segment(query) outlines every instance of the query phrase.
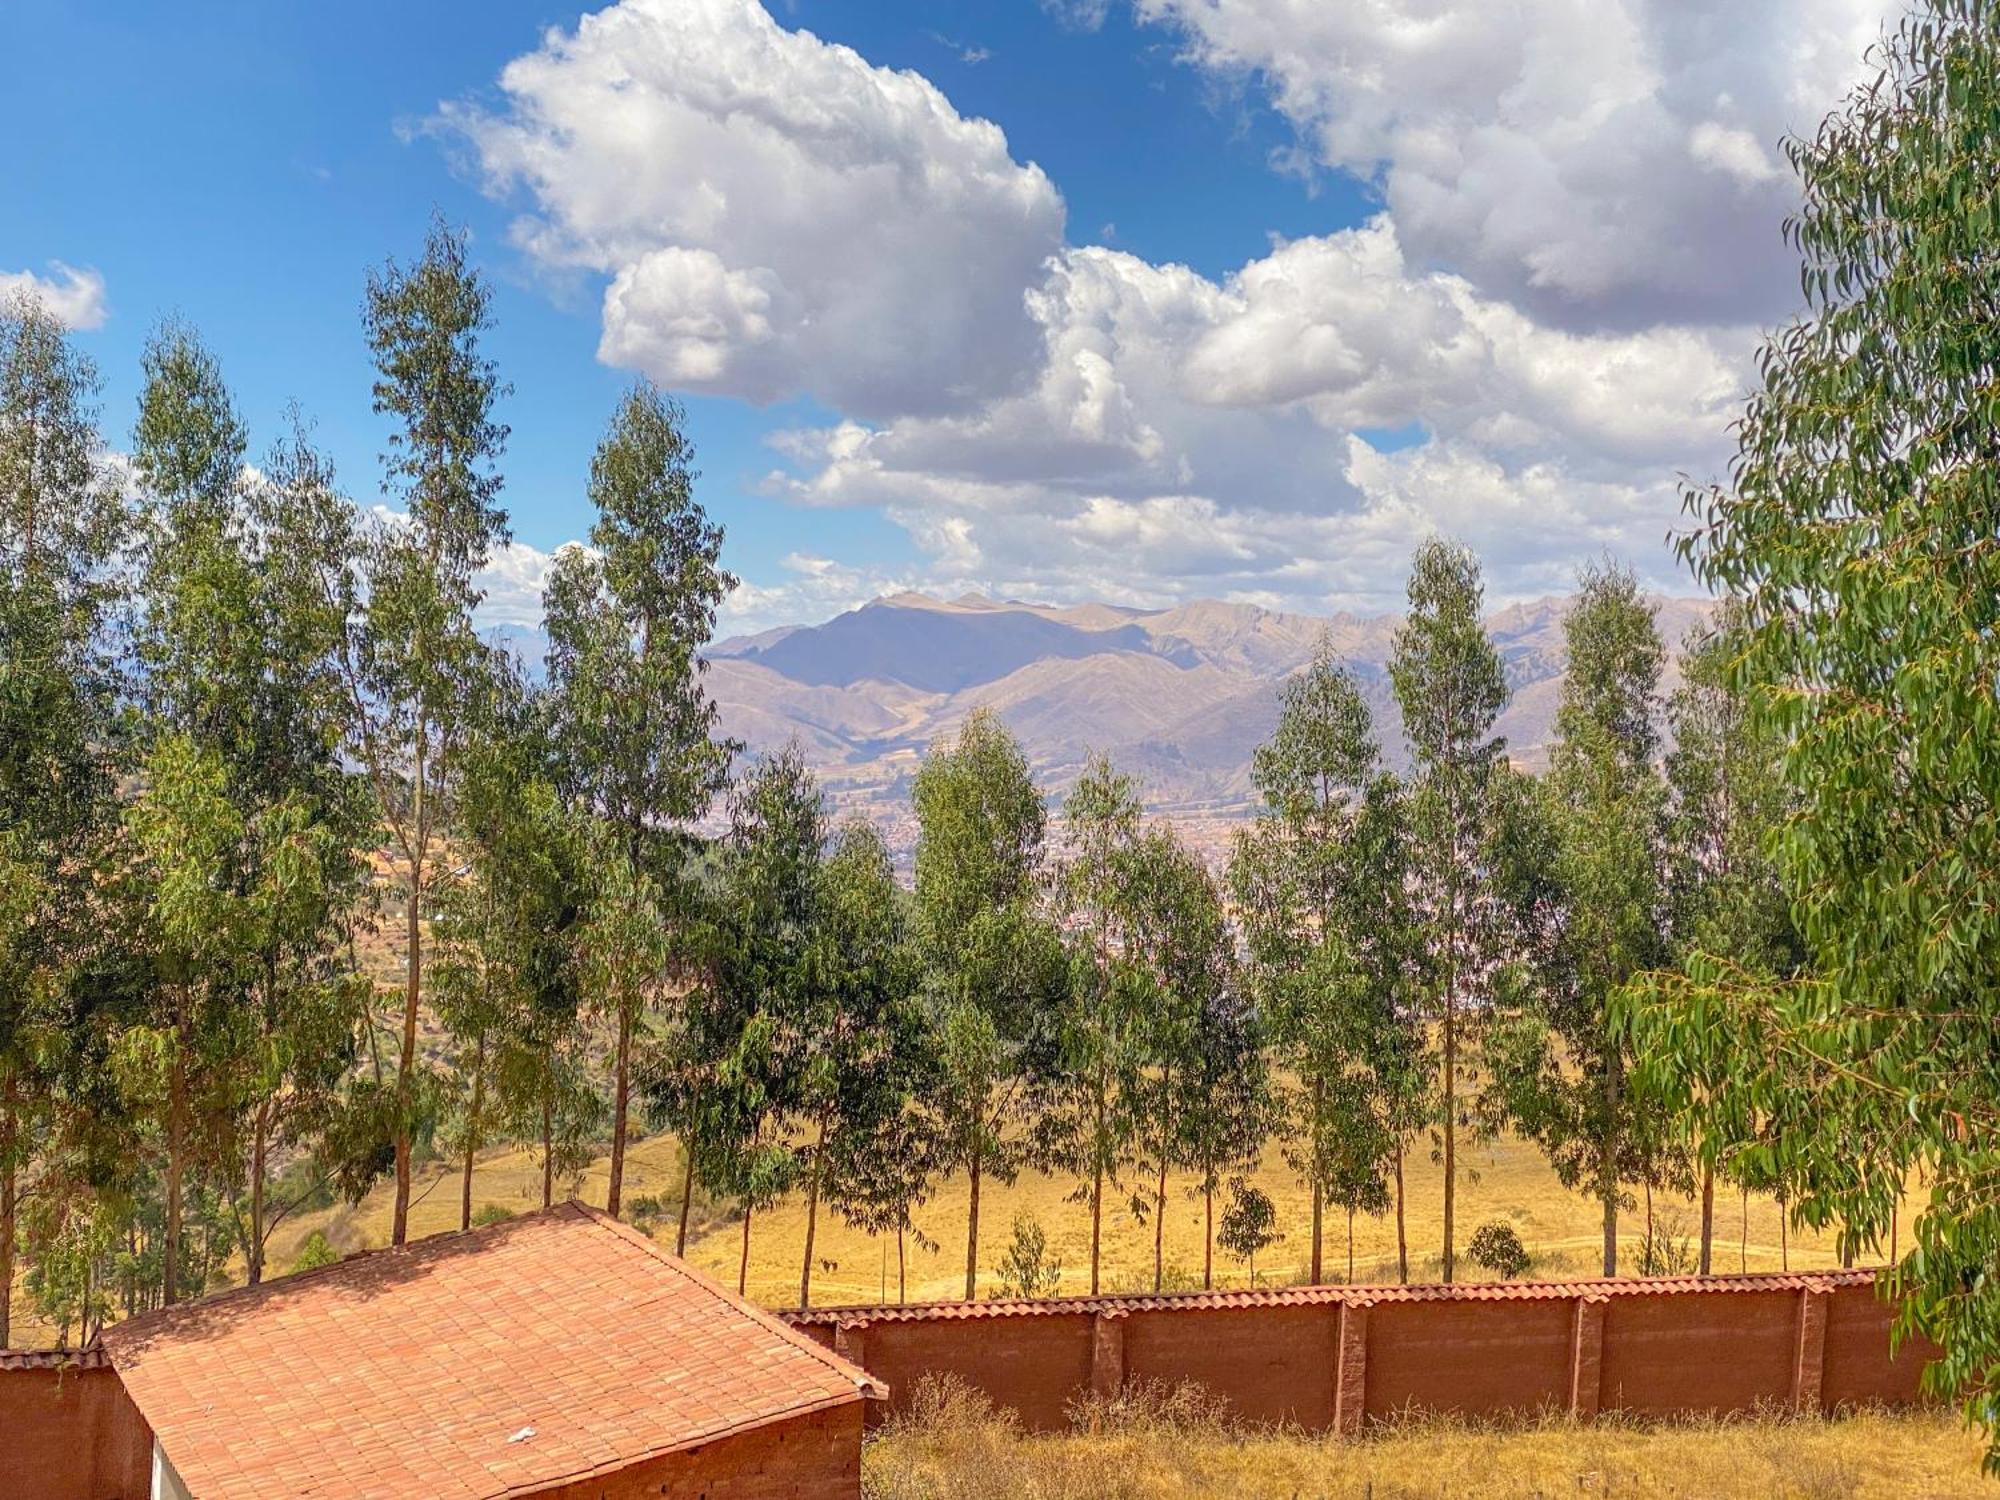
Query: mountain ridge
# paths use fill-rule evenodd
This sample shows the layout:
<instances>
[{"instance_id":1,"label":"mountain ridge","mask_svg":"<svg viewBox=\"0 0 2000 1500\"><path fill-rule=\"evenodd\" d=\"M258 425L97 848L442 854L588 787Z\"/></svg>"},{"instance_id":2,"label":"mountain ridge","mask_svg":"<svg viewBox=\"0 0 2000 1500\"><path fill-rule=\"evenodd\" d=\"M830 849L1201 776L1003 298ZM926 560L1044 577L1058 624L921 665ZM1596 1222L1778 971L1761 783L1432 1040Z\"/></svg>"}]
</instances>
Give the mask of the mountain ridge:
<instances>
[{"instance_id":1,"label":"mountain ridge","mask_svg":"<svg viewBox=\"0 0 2000 1500\"><path fill-rule=\"evenodd\" d=\"M969 594L949 600L909 591L876 599L817 625L788 626L718 641L708 652L708 683L723 731L757 755L797 739L840 813L875 821L901 856L915 845L908 784L929 745L952 733L975 707L991 706L1017 735L1038 778L1059 798L1094 750L1138 777L1150 809L1181 824L1197 844L1214 851L1256 807L1249 775L1251 754L1275 724L1281 682L1309 661L1323 634L1354 672L1373 711L1387 762L1400 767L1407 759L1386 670L1400 615L1296 614L1214 599L1149 610L1102 603L1055 606ZM1505 606L1486 616L1513 694L1496 727L1518 764L1543 767L1565 666L1562 626L1571 598L1550 596ZM1649 596L1668 655L1665 690L1678 682L1677 657L1685 640L1714 610L1709 599Z\"/></svg>"}]
</instances>

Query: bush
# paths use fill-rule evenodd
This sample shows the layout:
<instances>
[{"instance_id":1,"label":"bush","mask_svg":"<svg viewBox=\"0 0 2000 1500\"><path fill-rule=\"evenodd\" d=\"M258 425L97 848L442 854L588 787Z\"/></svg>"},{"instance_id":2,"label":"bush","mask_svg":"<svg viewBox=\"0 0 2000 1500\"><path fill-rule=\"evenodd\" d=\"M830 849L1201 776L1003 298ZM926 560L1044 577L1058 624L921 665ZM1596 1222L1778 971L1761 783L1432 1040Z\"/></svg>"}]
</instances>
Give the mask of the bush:
<instances>
[{"instance_id":1,"label":"bush","mask_svg":"<svg viewBox=\"0 0 2000 1500\"><path fill-rule=\"evenodd\" d=\"M626 1207L626 1215L633 1223L643 1226L649 1225L663 1216L665 1210L662 1201L655 1195L642 1195L633 1199Z\"/></svg>"},{"instance_id":2,"label":"bush","mask_svg":"<svg viewBox=\"0 0 2000 1500\"><path fill-rule=\"evenodd\" d=\"M1060 1284L1062 1268L1060 1260L1049 1255L1044 1231L1032 1214L1021 1212L1014 1219L1012 1240L1006 1253L995 1270L1001 1282L992 1294L994 1298L1036 1298L1054 1295Z\"/></svg>"},{"instance_id":3,"label":"bush","mask_svg":"<svg viewBox=\"0 0 2000 1500\"><path fill-rule=\"evenodd\" d=\"M1639 1253L1639 1274L1649 1276L1676 1276L1691 1273L1697 1265L1697 1255L1683 1214L1672 1208L1662 1210L1642 1238Z\"/></svg>"},{"instance_id":4,"label":"bush","mask_svg":"<svg viewBox=\"0 0 2000 1500\"><path fill-rule=\"evenodd\" d=\"M291 1270L297 1272L312 1270L337 1262L341 1257L333 1248L322 1231L315 1229L303 1242L292 1263Z\"/></svg>"},{"instance_id":5,"label":"bush","mask_svg":"<svg viewBox=\"0 0 2000 1500\"><path fill-rule=\"evenodd\" d=\"M489 1202L481 1205L472 1216L472 1227L481 1227L509 1221L515 1216L514 1211L502 1204Z\"/></svg>"},{"instance_id":6,"label":"bush","mask_svg":"<svg viewBox=\"0 0 2000 1500\"><path fill-rule=\"evenodd\" d=\"M1508 1279L1519 1277L1529 1269L1531 1261L1515 1229L1505 1221L1493 1221L1479 1227L1473 1235L1468 1247L1468 1255L1474 1264Z\"/></svg>"}]
</instances>

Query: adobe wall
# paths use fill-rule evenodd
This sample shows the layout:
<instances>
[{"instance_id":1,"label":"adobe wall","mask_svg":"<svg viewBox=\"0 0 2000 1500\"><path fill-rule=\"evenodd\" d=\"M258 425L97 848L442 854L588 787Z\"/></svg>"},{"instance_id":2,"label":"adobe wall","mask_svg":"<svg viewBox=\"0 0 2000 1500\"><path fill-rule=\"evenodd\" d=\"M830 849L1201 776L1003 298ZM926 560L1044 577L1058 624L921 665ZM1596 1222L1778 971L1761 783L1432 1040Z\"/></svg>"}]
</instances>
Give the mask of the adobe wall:
<instances>
[{"instance_id":1,"label":"adobe wall","mask_svg":"<svg viewBox=\"0 0 2000 1500\"><path fill-rule=\"evenodd\" d=\"M853 1500L859 1493L863 1411L859 1401L787 1422L779 1422L595 1479L533 1492L541 1500L658 1500L661 1495L701 1497L705 1500Z\"/></svg>"},{"instance_id":2,"label":"adobe wall","mask_svg":"<svg viewBox=\"0 0 2000 1500\"><path fill-rule=\"evenodd\" d=\"M1414 1410L1490 1418L1554 1410L1589 1419L1604 1410L1650 1417L1739 1412L1776 1405L1821 1412L1864 1403L1906 1404L1918 1401L1920 1371L1935 1351L1915 1346L1890 1354L1891 1307L1878 1299L1865 1274L1824 1275L1462 1288L1303 1289L1273 1294L1071 1299L1032 1304L821 1310L789 1317L891 1386L890 1410L900 1410L926 1375L955 1374L1038 1431L1065 1430L1073 1402L1091 1392L1107 1396L1138 1382L1201 1384L1239 1420L1345 1431Z\"/></svg>"},{"instance_id":3,"label":"adobe wall","mask_svg":"<svg viewBox=\"0 0 2000 1500\"><path fill-rule=\"evenodd\" d=\"M37 1364L23 1369L0 1364L0 1496L34 1496L38 1500L146 1500L150 1493L151 1432L110 1367Z\"/></svg>"}]
</instances>

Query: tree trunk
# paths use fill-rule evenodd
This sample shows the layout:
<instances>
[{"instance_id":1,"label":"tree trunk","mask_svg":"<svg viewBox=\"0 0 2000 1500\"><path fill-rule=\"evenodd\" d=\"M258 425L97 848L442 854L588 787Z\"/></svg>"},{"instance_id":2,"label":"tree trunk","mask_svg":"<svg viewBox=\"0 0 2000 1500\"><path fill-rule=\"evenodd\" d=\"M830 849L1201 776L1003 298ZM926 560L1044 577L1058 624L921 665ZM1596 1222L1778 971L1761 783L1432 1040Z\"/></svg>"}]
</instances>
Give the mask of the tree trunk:
<instances>
[{"instance_id":1,"label":"tree trunk","mask_svg":"<svg viewBox=\"0 0 2000 1500\"><path fill-rule=\"evenodd\" d=\"M749 1258L753 1206L746 1202L744 1210L739 1267L738 1290L739 1296L747 1296L747 1270Z\"/></svg>"},{"instance_id":2,"label":"tree trunk","mask_svg":"<svg viewBox=\"0 0 2000 1500\"><path fill-rule=\"evenodd\" d=\"M629 1006L621 1004L619 1008L614 1080L613 1136L611 1144L607 1212L614 1219L620 1217L629 1102L629 1062L634 1019Z\"/></svg>"},{"instance_id":3,"label":"tree trunk","mask_svg":"<svg viewBox=\"0 0 2000 1500\"><path fill-rule=\"evenodd\" d=\"M897 1230L898 1272L898 1305L904 1305L906 1297L905 1228L899 1224Z\"/></svg>"},{"instance_id":4,"label":"tree trunk","mask_svg":"<svg viewBox=\"0 0 2000 1500\"><path fill-rule=\"evenodd\" d=\"M401 1246L407 1242L412 1180L412 1087L417 1045L417 1030L421 993L421 908L424 886L424 868L422 854L411 849L406 936L408 951L405 993L397 1077L397 1115L395 1141L395 1192L392 1222L392 1245ZM423 805L425 768L421 747L415 763L415 819L420 826L424 816Z\"/></svg>"},{"instance_id":5,"label":"tree trunk","mask_svg":"<svg viewBox=\"0 0 2000 1500\"><path fill-rule=\"evenodd\" d=\"M970 1164L969 1175L969 1195L968 1228L964 1300L971 1301L976 1298L977 1255L980 1202L980 1179L981 1155L975 1154Z\"/></svg>"},{"instance_id":6,"label":"tree trunk","mask_svg":"<svg viewBox=\"0 0 2000 1500\"><path fill-rule=\"evenodd\" d=\"M1443 1283L1453 1283L1455 1266L1454 1235L1455 1189L1455 1105L1456 1031L1453 993L1455 975L1446 990L1444 1009L1443 1046L1443 1238L1441 1265Z\"/></svg>"},{"instance_id":7,"label":"tree trunk","mask_svg":"<svg viewBox=\"0 0 2000 1500\"><path fill-rule=\"evenodd\" d=\"M694 1158L690 1144L683 1139L681 1146L684 1158L684 1173L675 1254L684 1258L689 1227L692 1191L694 1180Z\"/></svg>"},{"instance_id":8,"label":"tree trunk","mask_svg":"<svg viewBox=\"0 0 2000 1500\"><path fill-rule=\"evenodd\" d=\"M800 1308L810 1307L810 1289L816 1226L816 1215L820 1192L826 1137L826 1126L823 1119L819 1128L809 1182L807 1223L805 1228L804 1249L800 1291Z\"/></svg>"},{"instance_id":9,"label":"tree trunk","mask_svg":"<svg viewBox=\"0 0 2000 1500\"><path fill-rule=\"evenodd\" d=\"M1702 1177L1700 1239L1698 1270L1700 1276L1707 1277L1712 1274L1712 1254L1714 1211L1714 1179L1712 1166L1704 1164Z\"/></svg>"},{"instance_id":10,"label":"tree trunk","mask_svg":"<svg viewBox=\"0 0 2000 1500\"><path fill-rule=\"evenodd\" d=\"M1160 1292L1163 1286L1163 1242L1167 1178L1167 1167L1165 1154L1163 1149L1160 1163L1155 1203L1154 1266L1154 1292Z\"/></svg>"},{"instance_id":11,"label":"tree trunk","mask_svg":"<svg viewBox=\"0 0 2000 1500\"><path fill-rule=\"evenodd\" d=\"M265 1174L268 1143L268 1101L260 1101L255 1113L251 1170L251 1203L249 1244L246 1251L247 1283L253 1286L261 1284L264 1267Z\"/></svg>"},{"instance_id":12,"label":"tree trunk","mask_svg":"<svg viewBox=\"0 0 2000 1500\"><path fill-rule=\"evenodd\" d=\"M1213 1288L1212 1268L1214 1235L1213 1222L1213 1199L1214 1195L1213 1178L1211 1174L1204 1182L1204 1263L1203 1282L1205 1291Z\"/></svg>"},{"instance_id":13,"label":"tree trunk","mask_svg":"<svg viewBox=\"0 0 2000 1500\"><path fill-rule=\"evenodd\" d=\"M11 1307L19 1182L18 1164L15 1158L19 1137L17 1086L11 1073L7 1074L4 1092L0 1092L0 1350L9 1347L11 1338Z\"/></svg>"},{"instance_id":14,"label":"tree trunk","mask_svg":"<svg viewBox=\"0 0 2000 1500\"><path fill-rule=\"evenodd\" d=\"M1408 1285L1409 1275L1405 1213L1404 1182L1404 1162L1402 1149L1399 1144L1394 1154L1395 1201L1399 1282Z\"/></svg>"},{"instance_id":15,"label":"tree trunk","mask_svg":"<svg viewBox=\"0 0 2000 1500\"><path fill-rule=\"evenodd\" d=\"M1347 1211L1347 1253L1346 1282L1351 1286L1354 1282L1354 1218L1355 1210L1350 1206Z\"/></svg>"},{"instance_id":16,"label":"tree trunk","mask_svg":"<svg viewBox=\"0 0 2000 1500\"><path fill-rule=\"evenodd\" d=\"M554 1185L552 1139L553 1134L552 1101L545 1096L542 1114L542 1144L543 1166L542 1205L545 1209L552 1206Z\"/></svg>"},{"instance_id":17,"label":"tree trunk","mask_svg":"<svg viewBox=\"0 0 2000 1500\"><path fill-rule=\"evenodd\" d=\"M1090 1201L1091 1209L1090 1295L1095 1296L1099 1293L1099 1264L1101 1240L1101 1199L1103 1168L1100 1161L1095 1167Z\"/></svg>"},{"instance_id":18,"label":"tree trunk","mask_svg":"<svg viewBox=\"0 0 2000 1500\"><path fill-rule=\"evenodd\" d=\"M185 1144L186 1050L185 995L182 996L183 1017L177 1021L174 1053L170 1068L170 1084L165 1219L162 1265L162 1300L164 1306L174 1306L179 1298L180 1262Z\"/></svg>"},{"instance_id":19,"label":"tree trunk","mask_svg":"<svg viewBox=\"0 0 2000 1500\"><path fill-rule=\"evenodd\" d=\"M483 1107L484 1068L486 1036L482 1029L476 1042L473 1090L467 1117L461 1193L461 1231L471 1228L475 1155L480 1139L480 1124Z\"/></svg>"},{"instance_id":20,"label":"tree trunk","mask_svg":"<svg viewBox=\"0 0 2000 1500\"><path fill-rule=\"evenodd\" d=\"M1603 1206L1603 1276L1612 1278L1618 1275L1618 1137L1617 1120L1619 1085L1617 1065L1615 1059L1606 1068L1603 1086L1606 1104L1606 1128L1601 1150L1599 1190ZM1651 1236L1649 1185L1648 1190L1649 1207L1647 1233Z\"/></svg>"},{"instance_id":21,"label":"tree trunk","mask_svg":"<svg viewBox=\"0 0 2000 1500\"><path fill-rule=\"evenodd\" d=\"M1315 1286L1322 1283L1322 1243L1323 1187L1315 1172L1312 1194L1310 1268L1309 1282ZM1316 1076L1312 1089L1312 1108L1313 1116L1310 1126L1313 1142L1317 1145L1323 1117L1324 1081Z\"/></svg>"},{"instance_id":22,"label":"tree trunk","mask_svg":"<svg viewBox=\"0 0 2000 1500\"><path fill-rule=\"evenodd\" d=\"M1789 1272L1788 1232L1789 1231L1788 1212L1782 1199L1779 1204L1780 1217L1781 1270Z\"/></svg>"},{"instance_id":23,"label":"tree trunk","mask_svg":"<svg viewBox=\"0 0 2000 1500\"><path fill-rule=\"evenodd\" d=\"M1739 1251L1739 1271L1747 1273L1748 1198L1750 1193L1746 1185L1742 1191L1742 1210Z\"/></svg>"}]
</instances>

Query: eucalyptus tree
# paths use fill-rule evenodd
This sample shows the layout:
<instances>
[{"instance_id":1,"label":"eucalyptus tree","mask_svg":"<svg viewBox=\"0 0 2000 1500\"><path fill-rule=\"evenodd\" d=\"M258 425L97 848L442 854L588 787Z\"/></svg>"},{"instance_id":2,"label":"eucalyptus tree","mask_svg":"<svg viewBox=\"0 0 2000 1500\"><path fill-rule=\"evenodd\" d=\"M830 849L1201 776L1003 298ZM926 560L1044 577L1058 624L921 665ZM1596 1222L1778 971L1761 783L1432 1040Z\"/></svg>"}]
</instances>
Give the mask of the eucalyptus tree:
<instances>
[{"instance_id":1,"label":"eucalyptus tree","mask_svg":"<svg viewBox=\"0 0 2000 1500\"><path fill-rule=\"evenodd\" d=\"M919 769L912 794L919 832L915 860L915 928L936 1050L935 1085L927 1102L944 1171L965 1173L968 1185L965 1297L976 1294L981 1185L988 1178L1011 1182L1020 1165L1020 1116L1028 1073L1052 1033L1051 1019L1068 984L1060 937L1039 913L1047 810L1018 743L990 710L975 710L950 744L934 748Z\"/></svg>"},{"instance_id":2,"label":"eucalyptus tree","mask_svg":"<svg viewBox=\"0 0 2000 1500\"><path fill-rule=\"evenodd\" d=\"M1457 1139L1464 1032L1482 1018L1475 1005L1499 960L1481 854L1491 830L1496 773L1503 764L1504 743L1491 729L1509 696L1501 661L1480 620L1483 591L1477 559L1463 546L1433 538L1417 547L1408 584L1408 613L1395 639L1389 672L1410 752L1412 776L1408 801L1412 871L1425 938L1422 960L1425 1012L1436 1023L1439 1055L1436 1116L1442 1136L1443 1193L1442 1276L1447 1283L1454 1279Z\"/></svg>"},{"instance_id":3,"label":"eucalyptus tree","mask_svg":"<svg viewBox=\"0 0 2000 1500\"><path fill-rule=\"evenodd\" d=\"M1800 254L1807 311L1765 343L1728 483L1689 495L1696 524L1683 549L1704 583L1741 601L1741 637L1729 676L1748 693L1751 720L1783 747L1783 780L1796 803L1770 844L1807 958L1801 972L1772 975L1725 952L1694 959L1638 997L1631 1020L1646 1066L1694 1112L1716 1147L1778 1162L1797 1185L1796 1220L1834 1226L1848 1251L1881 1244L1905 1182L1921 1170L1929 1197L1889 1289L1900 1298L1900 1326L1940 1345L1926 1382L1964 1400L1967 1418L1993 1432L2000 1375L2000 1198L1992 1191L2000 1126L2000 1059L1991 1043L2000 1013L2000 758L1992 754L2000 644L1992 519L2000 498L1996 256L1993 184L2000 179L2000 18L1988 0L1925 0L1899 21L1876 51L1870 77L1808 138L1786 143L1804 199L1787 232Z\"/></svg>"},{"instance_id":4,"label":"eucalyptus tree","mask_svg":"<svg viewBox=\"0 0 2000 1500\"><path fill-rule=\"evenodd\" d=\"M1673 1177L1674 1158L1656 1129L1658 1112L1629 1085L1630 1039L1611 1014L1612 999L1638 974L1663 966L1668 956L1664 858L1665 783L1659 768L1659 683L1665 656L1653 617L1631 570L1607 565L1587 569L1565 624L1567 662L1549 771L1539 800L1548 824L1545 854L1547 892L1535 899L1554 909L1553 936L1524 1015L1494 1034L1493 1082L1519 1127L1540 1146L1567 1188L1585 1187L1601 1204L1603 1275L1617 1275L1619 1210L1629 1182L1658 1183Z\"/></svg>"},{"instance_id":5,"label":"eucalyptus tree","mask_svg":"<svg viewBox=\"0 0 2000 1500\"><path fill-rule=\"evenodd\" d=\"M470 728L462 709L490 654L475 632L471 615L483 596L476 576L508 532L495 465L509 434L492 413L506 390L479 342L491 325L489 289L470 262L464 237L437 220L414 264L387 263L369 276L362 321L375 368L373 409L392 423L384 464L386 490L405 507L402 516L378 523L363 550L360 577L329 575L330 595L347 588L356 604L342 659L350 701L346 751L364 768L398 858L407 954L402 1000L395 1026L393 1076L375 1100L395 1166L391 1243L407 1241L413 1141L436 1093L420 1049L426 918Z\"/></svg>"},{"instance_id":6,"label":"eucalyptus tree","mask_svg":"<svg viewBox=\"0 0 2000 1500\"><path fill-rule=\"evenodd\" d=\"M1676 966L1705 954L1723 956L1747 971L1778 979L1796 973L1802 961L1797 929L1769 847L1789 808L1781 773L1782 746L1749 711L1748 696L1734 679L1732 665L1742 651L1740 612L1727 602L1714 619L1693 631L1681 655L1682 682L1667 702L1672 745L1664 763L1669 790L1667 888L1670 930ZM1715 1148L1692 1113L1682 1113L1679 1122L1693 1128L1700 1171L1699 1272L1710 1275L1713 1257L1715 1176L1718 1168L1735 1177L1731 1162L1715 1160Z\"/></svg>"},{"instance_id":7,"label":"eucalyptus tree","mask_svg":"<svg viewBox=\"0 0 2000 1500\"><path fill-rule=\"evenodd\" d=\"M720 1051L702 1085L703 1102L690 1138L706 1182L737 1199L744 1210L738 1291L746 1284L752 1218L794 1186L804 1164L784 1133L788 1120L795 1117L813 1060L799 1020L816 1001L807 995L827 836L825 801L795 744L762 759L730 794L730 824L722 853L722 891L716 959L706 982L715 986L714 1006L735 1025L717 1031Z\"/></svg>"},{"instance_id":8,"label":"eucalyptus tree","mask_svg":"<svg viewBox=\"0 0 2000 1500\"><path fill-rule=\"evenodd\" d=\"M1188 1191L1202 1200L1204 1221L1203 1288L1213 1287L1213 1256L1216 1234L1215 1195L1225 1182L1254 1168L1275 1124L1275 1100L1260 1012L1246 992L1240 981L1211 992L1196 1017L1180 1079L1175 1158L1194 1174Z\"/></svg>"},{"instance_id":9,"label":"eucalyptus tree","mask_svg":"<svg viewBox=\"0 0 2000 1500\"><path fill-rule=\"evenodd\" d=\"M643 382L627 391L593 459L588 494L596 511L588 548L566 548L558 557L544 595L550 714L565 793L618 844L622 900L650 905L644 920L662 934L644 956L651 972L622 971L615 988L595 992L613 1020L613 1115L608 1210L620 1212L635 1038L675 977L674 933L687 927L693 841L688 828L725 784L734 747L716 736L716 709L704 690L702 650L713 633L717 607L736 581L718 565L723 534L694 497L693 452L681 408Z\"/></svg>"},{"instance_id":10,"label":"eucalyptus tree","mask_svg":"<svg viewBox=\"0 0 2000 1500\"><path fill-rule=\"evenodd\" d=\"M1134 1215L1152 1220L1154 1290L1164 1285L1164 1239L1170 1170L1192 1166L1211 1182L1230 1147L1231 1128L1257 1100L1213 1098L1218 1086L1254 1089L1255 1081L1239 1072L1232 1078L1231 1038L1217 1033L1236 1018L1228 1011L1236 979L1235 942L1219 888L1206 865L1167 828L1147 828L1132 848L1128 886L1131 902L1126 961L1134 975L1133 1065L1123 1074L1119 1108L1129 1119L1134 1161L1151 1169L1152 1195L1133 1194ZM1221 1118L1196 1124L1191 1115L1212 1107Z\"/></svg>"},{"instance_id":11,"label":"eucalyptus tree","mask_svg":"<svg viewBox=\"0 0 2000 1500\"><path fill-rule=\"evenodd\" d=\"M76 978L90 944L97 890L90 853L115 823L116 675L109 629L117 602L108 564L122 544L129 523L119 496L99 467L95 369L39 300L19 292L0 300L0 1347L8 1342L20 1213L51 1140L63 1133L63 1059L72 1056L91 1005Z\"/></svg>"},{"instance_id":12,"label":"eucalyptus tree","mask_svg":"<svg viewBox=\"0 0 2000 1500\"><path fill-rule=\"evenodd\" d=\"M214 757L241 823L235 848L221 852L212 875L245 904L241 916L256 945L248 954L214 951L224 970L199 981L220 987L223 1003L204 1015L218 1030L198 1048L206 1068L228 1078L237 1167L226 1172L250 1280L260 1281L273 1217L266 1199L274 1156L301 1148L327 1116L354 1048L364 993L336 953L363 896L372 809L338 754L345 702L337 665L348 622L343 598L327 595L324 580L350 566L355 544L352 514L297 419L256 476L245 471L246 436L215 358L187 325L169 322L148 341L132 454L141 500L141 612L136 636L146 739L181 737L197 754Z\"/></svg>"},{"instance_id":13,"label":"eucalyptus tree","mask_svg":"<svg viewBox=\"0 0 2000 1500\"><path fill-rule=\"evenodd\" d=\"M1146 1061L1148 1013L1163 997L1136 956L1138 908L1146 898L1140 803L1135 782L1100 755L1093 755L1063 803L1064 851L1056 876L1056 912L1071 942L1069 995L1057 1018L1055 1055L1034 1081L1034 1152L1042 1166L1080 1179L1072 1199L1087 1203L1091 1224L1089 1291L1099 1292L1104 1191L1108 1181L1115 1190L1137 1144L1136 1096Z\"/></svg>"},{"instance_id":14,"label":"eucalyptus tree","mask_svg":"<svg viewBox=\"0 0 2000 1500\"><path fill-rule=\"evenodd\" d=\"M552 1196L558 1169L572 1169L555 1139L581 1134L595 1115L570 1098L571 1058L581 1039L577 999L610 943L601 929L618 925L623 912L617 851L594 848L556 792L527 686L512 673L500 672L465 755L456 807L455 848L462 860L456 880L439 895L434 922L433 1006L451 1039L452 1112L449 1134L461 1162L460 1224L471 1227L475 1158L483 1147L510 1134L541 1143L546 1191Z\"/></svg>"},{"instance_id":15,"label":"eucalyptus tree","mask_svg":"<svg viewBox=\"0 0 2000 1500\"><path fill-rule=\"evenodd\" d=\"M894 880L889 851L876 829L853 821L840 829L818 869L799 985L789 991L783 1013L784 1072L792 1079L792 1116L811 1138L804 1150L807 1208L799 1305L809 1305L818 1212L823 1196L832 1192L843 1210L853 1178L840 1169L862 1151L890 1148L922 1078L924 1031L915 954L909 942L906 899ZM863 1191L852 1207L864 1213L880 1200Z\"/></svg>"},{"instance_id":16,"label":"eucalyptus tree","mask_svg":"<svg viewBox=\"0 0 2000 1500\"><path fill-rule=\"evenodd\" d=\"M1329 1188L1352 1169L1342 1154L1363 1141L1385 1145L1380 1162L1388 1163L1387 1134L1358 1133L1347 1108L1369 1075L1378 1024L1394 1001L1380 984L1389 971L1362 962L1392 891L1356 881L1367 867L1348 868L1359 814L1379 760L1370 714L1354 677L1322 637L1310 664L1281 687L1278 726L1253 758L1252 779L1267 810L1236 839L1230 875L1245 934L1250 977L1294 1093L1282 1113L1297 1124L1283 1143L1288 1161L1313 1194L1309 1270L1314 1283L1323 1278L1324 1208Z\"/></svg>"}]
</instances>

